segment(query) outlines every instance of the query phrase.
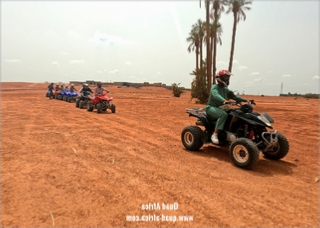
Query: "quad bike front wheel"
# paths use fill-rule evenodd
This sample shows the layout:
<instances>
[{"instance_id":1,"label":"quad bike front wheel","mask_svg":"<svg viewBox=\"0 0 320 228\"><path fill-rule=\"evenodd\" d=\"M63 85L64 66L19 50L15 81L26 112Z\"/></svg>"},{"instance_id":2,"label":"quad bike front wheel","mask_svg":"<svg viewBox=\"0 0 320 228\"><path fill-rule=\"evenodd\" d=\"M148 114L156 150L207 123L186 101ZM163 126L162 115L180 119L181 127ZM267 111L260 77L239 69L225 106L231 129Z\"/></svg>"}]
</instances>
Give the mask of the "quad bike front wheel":
<instances>
[{"instance_id":1,"label":"quad bike front wheel","mask_svg":"<svg viewBox=\"0 0 320 228\"><path fill-rule=\"evenodd\" d=\"M97 110L97 113L101 113L102 111L102 106L99 102L96 106Z\"/></svg>"},{"instance_id":2,"label":"quad bike front wheel","mask_svg":"<svg viewBox=\"0 0 320 228\"><path fill-rule=\"evenodd\" d=\"M203 133L202 129L200 127L194 126L188 126L184 128L181 134L181 139L182 143L187 150L194 151L198 151L203 145L203 136L202 138Z\"/></svg>"},{"instance_id":3,"label":"quad bike front wheel","mask_svg":"<svg viewBox=\"0 0 320 228\"><path fill-rule=\"evenodd\" d=\"M116 111L116 106L113 104L112 103L110 108L112 113L115 113Z\"/></svg>"},{"instance_id":4,"label":"quad bike front wheel","mask_svg":"<svg viewBox=\"0 0 320 228\"><path fill-rule=\"evenodd\" d=\"M255 143L250 140L246 138L237 138L231 145L229 149L229 154L234 165L240 168L246 169L250 169L255 165L256 165L259 160L259 150Z\"/></svg>"},{"instance_id":5,"label":"quad bike front wheel","mask_svg":"<svg viewBox=\"0 0 320 228\"><path fill-rule=\"evenodd\" d=\"M87 104L87 111L88 111L92 112L93 110L93 103L90 101L88 101Z\"/></svg>"},{"instance_id":6,"label":"quad bike front wheel","mask_svg":"<svg viewBox=\"0 0 320 228\"><path fill-rule=\"evenodd\" d=\"M84 103L81 99L79 102L79 107L81 110L84 106Z\"/></svg>"},{"instance_id":7,"label":"quad bike front wheel","mask_svg":"<svg viewBox=\"0 0 320 228\"><path fill-rule=\"evenodd\" d=\"M289 144L287 139L281 134L277 132L276 135L277 133L278 142L276 146L272 148L267 151L264 151L262 152L264 156L266 159L275 160L279 160L283 158L288 154L289 150Z\"/></svg>"}]
</instances>

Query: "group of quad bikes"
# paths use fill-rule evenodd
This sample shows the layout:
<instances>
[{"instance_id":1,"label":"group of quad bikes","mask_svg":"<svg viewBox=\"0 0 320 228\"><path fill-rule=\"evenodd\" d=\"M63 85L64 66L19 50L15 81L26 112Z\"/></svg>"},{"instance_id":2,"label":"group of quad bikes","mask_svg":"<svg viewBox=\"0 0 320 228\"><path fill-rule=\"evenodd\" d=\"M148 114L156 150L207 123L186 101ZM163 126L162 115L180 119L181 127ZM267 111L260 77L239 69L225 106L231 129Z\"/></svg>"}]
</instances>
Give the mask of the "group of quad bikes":
<instances>
[{"instance_id":1,"label":"group of quad bikes","mask_svg":"<svg viewBox=\"0 0 320 228\"><path fill-rule=\"evenodd\" d=\"M112 103L113 97L108 97L105 93L99 96L91 96L90 92L86 92L80 93L73 91L74 92L54 91L51 94L48 90L45 96L51 98L49 99L54 99L61 100L67 102L75 102L75 104L76 108L80 108L81 109L86 108L88 112L92 112L95 108L97 111L97 113L101 113L107 111L107 109L110 109L113 114L116 110L116 106Z\"/></svg>"},{"instance_id":2,"label":"group of quad bikes","mask_svg":"<svg viewBox=\"0 0 320 228\"><path fill-rule=\"evenodd\" d=\"M273 130L272 124L275 121L266 113L258 113L253 111L254 100L250 100L244 104L240 102L231 102L228 104L221 106L220 108L227 112L228 116L223 130L219 130L218 136L219 142L218 146L225 147L229 147L229 155L234 165L240 168L247 169L253 168L259 160L260 151L266 159L273 160L279 160L285 157L289 151L289 143L285 136L278 132ZM214 132L216 123L217 120L210 118L203 108L187 108L186 111L190 117L194 117L197 118L195 126L188 126L184 128L181 134L181 140L185 148L190 151L197 151L205 144L212 144L211 137ZM227 97L233 97L234 93L230 91ZM231 108L231 106L237 106L237 108ZM269 132L267 128L271 129Z\"/></svg>"}]
</instances>

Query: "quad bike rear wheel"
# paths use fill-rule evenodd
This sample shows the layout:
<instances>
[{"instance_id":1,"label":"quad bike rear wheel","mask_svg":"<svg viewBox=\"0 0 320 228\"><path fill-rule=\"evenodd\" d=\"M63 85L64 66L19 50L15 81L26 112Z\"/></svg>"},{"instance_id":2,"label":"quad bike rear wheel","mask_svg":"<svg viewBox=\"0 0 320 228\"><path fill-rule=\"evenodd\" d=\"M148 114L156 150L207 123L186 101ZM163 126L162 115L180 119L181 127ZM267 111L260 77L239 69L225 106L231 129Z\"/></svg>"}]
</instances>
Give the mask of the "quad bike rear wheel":
<instances>
[{"instance_id":1,"label":"quad bike rear wheel","mask_svg":"<svg viewBox=\"0 0 320 228\"><path fill-rule=\"evenodd\" d=\"M116 106L113 104L111 104L111 108L110 108L112 113L115 113L116 109Z\"/></svg>"},{"instance_id":2,"label":"quad bike rear wheel","mask_svg":"<svg viewBox=\"0 0 320 228\"><path fill-rule=\"evenodd\" d=\"M279 160L283 158L288 154L289 150L289 144L286 138L281 134L277 132L276 134L277 134L278 141L277 146L274 147L267 151L264 151L262 152L264 156L266 159L275 160Z\"/></svg>"},{"instance_id":3,"label":"quad bike rear wheel","mask_svg":"<svg viewBox=\"0 0 320 228\"><path fill-rule=\"evenodd\" d=\"M102 111L102 107L100 103L99 102L96 106L97 109L97 113L101 113Z\"/></svg>"},{"instance_id":4,"label":"quad bike rear wheel","mask_svg":"<svg viewBox=\"0 0 320 228\"><path fill-rule=\"evenodd\" d=\"M75 106L76 108L80 108L79 107L80 100L76 99Z\"/></svg>"},{"instance_id":5,"label":"quad bike rear wheel","mask_svg":"<svg viewBox=\"0 0 320 228\"><path fill-rule=\"evenodd\" d=\"M197 126L188 126L184 128L181 134L181 140L184 146L187 150L194 151L198 151L203 145L203 132L201 128Z\"/></svg>"},{"instance_id":6,"label":"quad bike rear wheel","mask_svg":"<svg viewBox=\"0 0 320 228\"><path fill-rule=\"evenodd\" d=\"M229 149L229 154L234 165L240 168L246 169L250 169L255 165L256 165L259 160L259 150L255 143L250 140L246 138L237 138L231 145Z\"/></svg>"}]
</instances>

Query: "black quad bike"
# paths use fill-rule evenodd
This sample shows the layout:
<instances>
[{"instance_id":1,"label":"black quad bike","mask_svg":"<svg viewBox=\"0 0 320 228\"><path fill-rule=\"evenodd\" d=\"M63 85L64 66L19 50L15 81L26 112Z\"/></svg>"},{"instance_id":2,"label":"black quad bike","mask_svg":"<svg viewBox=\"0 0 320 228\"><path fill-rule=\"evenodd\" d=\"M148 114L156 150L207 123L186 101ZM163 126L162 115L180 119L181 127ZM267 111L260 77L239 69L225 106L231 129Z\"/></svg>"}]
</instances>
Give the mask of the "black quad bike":
<instances>
[{"instance_id":1,"label":"black quad bike","mask_svg":"<svg viewBox=\"0 0 320 228\"><path fill-rule=\"evenodd\" d=\"M223 131L219 130L218 137L220 146L229 146L229 154L234 165L244 169L250 169L258 162L260 150L266 159L275 160L279 160L285 157L289 151L289 144L286 138L280 133L276 131L268 131L267 129L273 129L271 124L275 121L266 113L261 113L253 112L253 105L256 105L254 100L250 100L245 104L234 102L230 103L221 107L228 115ZM188 126L184 128L181 134L181 139L185 148L190 151L198 151L203 145L212 143L211 138L215 128L216 120L209 117L205 112L203 108L187 108L186 110L189 115L197 118L196 125L198 126ZM232 109L229 107L234 104L239 108ZM229 97L233 97L229 93ZM200 128L199 126L203 127L204 129Z\"/></svg>"},{"instance_id":2,"label":"black quad bike","mask_svg":"<svg viewBox=\"0 0 320 228\"><path fill-rule=\"evenodd\" d=\"M89 95L90 97L90 93L89 91L85 91L87 92L82 92L84 93L80 94L76 97L75 106L78 108L82 109L86 107L88 102L90 101Z\"/></svg>"}]
</instances>

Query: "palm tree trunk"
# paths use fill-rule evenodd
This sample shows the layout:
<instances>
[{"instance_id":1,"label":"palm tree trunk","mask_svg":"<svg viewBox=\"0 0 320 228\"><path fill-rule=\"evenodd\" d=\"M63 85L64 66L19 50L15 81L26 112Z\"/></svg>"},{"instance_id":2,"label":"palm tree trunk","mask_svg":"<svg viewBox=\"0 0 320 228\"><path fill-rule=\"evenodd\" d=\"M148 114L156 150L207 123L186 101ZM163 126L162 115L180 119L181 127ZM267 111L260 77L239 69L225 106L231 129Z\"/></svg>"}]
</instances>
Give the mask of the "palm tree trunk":
<instances>
[{"instance_id":1,"label":"palm tree trunk","mask_svg":"<svg viewBox=\"0 0 320 228\"><path fill-rule=\"evenodd\" d=\"M237 14L238 13L234 12L234 19L233 30L232 39L231 50L230 54L229 69L228 67L229 72L232 72L233 58L234 53L235 39L236 34L237 20Z\"/></svg>"},{"instance_id":2,"label":"palm tree trunk","mask_svg":"<svg viewBox=\"0 0 320 228\"><path fill-rule=\"evenodd\" d=\"M216 35L217 37L216 31L213 37L213 54L212 59L213 59L212 63L213 71L213 79L215 85L215 75L217 70L216 69L216 60L217 50L217 46Z\"/></svg>"},{"instance_id":3,"label":"palm tree trunk","mask_svg":"<svg viewBox=\"0 0 320 228\"><path fill-rule=\"evenodd\" d=\"M203 49L202 40L200 40L199 45L200 43L199 47L200 45L200 69L203 69L203 54L202 47Z\"/></svg>"},{"instance_id":4,"label":"palm tree trunk","mask_svg":"<svg viewBox=\"0 0 320 228\"><path fill-rule=\"evenodd\" d=\"M211 44L210 42L211 46L212 62L212 84L215 84L215 80L216 64L216 50L214 46L214 37L212 34L211 39Z\"/></svg>"},{"instance_id":5,"label":"palm tree trunk","mask_svg":"<svg viewBox=\"0 0 320 228\"><path fill-rule=\"evenodd\" d=\"M197 45L196 50L196 69L198 72L199 68L199 48Z\"/></svg>"},{"instance_id":6,"label":"palm tree trunk","mask_svg":"<svg viewBox=\"0 0 320 228\"><path fill-rule=\"evenodd\" d=\"M209 14L210 1L208 0L206 0L206 33L207 31L206 40L207 46L206 44L207 50L207 85L208 93L210 92L211 86L211 56L210 47L211 47L210 43L210 39L211 33L209 27L210 23Z\"/></svg>"}]
</instances>

